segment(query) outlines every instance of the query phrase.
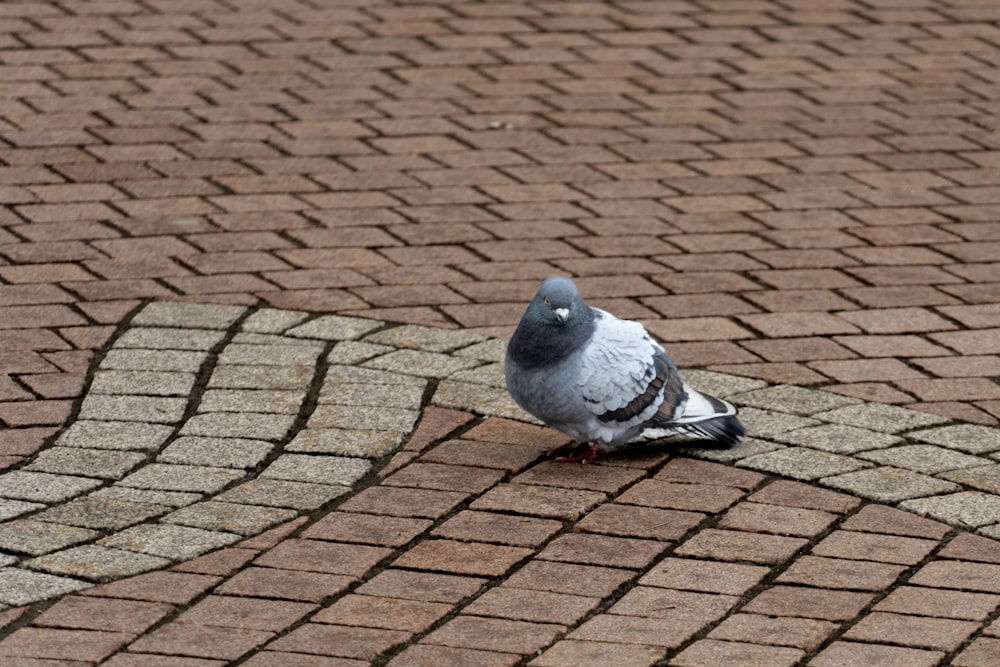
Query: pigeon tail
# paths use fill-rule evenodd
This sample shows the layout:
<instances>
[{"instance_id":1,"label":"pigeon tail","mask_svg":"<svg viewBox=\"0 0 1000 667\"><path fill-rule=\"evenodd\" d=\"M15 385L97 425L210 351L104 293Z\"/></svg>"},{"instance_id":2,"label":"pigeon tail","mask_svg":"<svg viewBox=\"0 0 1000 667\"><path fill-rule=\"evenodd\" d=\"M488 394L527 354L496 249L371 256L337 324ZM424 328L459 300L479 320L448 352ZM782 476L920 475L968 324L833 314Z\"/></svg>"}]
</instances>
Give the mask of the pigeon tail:
<instances>
[{"instance_id":1,"label":"pigeon tail","mask_svg":"<svg viewBox=\"0 0 1000 667\"><path fill-rule=\"evenodd\" d=\"M672 430L679 434L694 438L711 440L728 448L734 447L739 444L740 440L746 433L745 428L735 416L730 415L711 419L695 423L673 425Z\"/></svg>"},{"instance_id":2,"label":"pigeon tail","mask_svg":"<svg viewBox=\"0 0 1000 667\"><path fill-rule=\"evenodd\" d=\"M662 413L655 416L651 426L665 435L676 434L698 439L711 440L725 446L730 447L736 446L747 431L737 418L737 408L728 401L697 391L685 383L683 387L687 400L680 415L671 417Z\"/></svg>"}]
</instances>

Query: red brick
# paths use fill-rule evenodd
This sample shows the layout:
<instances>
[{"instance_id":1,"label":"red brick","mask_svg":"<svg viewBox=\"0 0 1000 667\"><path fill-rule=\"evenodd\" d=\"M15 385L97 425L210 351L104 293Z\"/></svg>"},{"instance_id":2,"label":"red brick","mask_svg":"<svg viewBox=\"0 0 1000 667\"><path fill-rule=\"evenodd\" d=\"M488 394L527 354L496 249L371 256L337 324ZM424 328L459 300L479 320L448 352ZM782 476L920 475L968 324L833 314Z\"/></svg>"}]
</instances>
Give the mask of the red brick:
<instances>
[{"instance_id":1,"label":"red brick","mask_svg":"<svg viewBox=\"0 0 1000 667\"><path fill-rule=\"evenodd\" d=\"M862 502L851 496L807 485L802 483L784 480L775 480L746 499L755 502L828 511L840 514L845 514Z\"/></svg>"},{"instance_id":2,"label":"red brick","mask_svg":"<svg viewBox=\"0 0 1000 667\"><path fill-rule=\"evenodd\" d=\"M422 644L415 644L410 646L388 663L394 667L459 667L472 664L484 667L514 667L521 659L521 655L504 652L488 651L473 649Z\"/></svg>"},{"instance_id":3,"label":"red brick","mask_svg":"<svg viewBox=\"0 0 1000 667\"><path fill-rule=\"evenodd\" d=\"M570 533L556 538L538 555L538 559L622 568L642 568L658 556L669 545L656 541L588 534Z\"/></svg>"},{"instance_id":4,"label":"red brick","mask_svg":"<svg viewBox=\"0 0 1000 667\"><path fill-rule=\"evenodd\" d=\"M264 631L280 632L296 622L305 615L316 609L315 605L297 602L211 595L200 601L177 617L175 624L192 624Z\"/></svg>"},{"instance_id":5,"label":"red brick","mask_svg":"<svg viewBox=\"0 0 1000 667\"><path fill-rule=\"evenodd\" d=\"M563 626L549 623L532 623L514 620L485 618L459 615L426 637L423 641L430 644L496 651L514 652L524 655L529 655L548 644L564 630Z\"/></svg>"},{"instance_id":6,"label":"red brick","mask_svg":"<svg viewBox=\"0 0 1000 667\"><path fill-rule=\"evenodd\" d=\"M92 663L105 659L132 639L132 635L116 632L24 627L15 631L0 642L0 655L15 658L27 658L57 660L61 661L80 660Z\"/></svg>"},{"instance_id":7,"label":"red brick","mask_svg":"<svg viewBox=\"0 0 1000 667\"><path fill-rule=\"evenodd\" d=\"M940 659L944 656L943 652L884 645L872 644L844 641L837 641L820 652L811 662L816 667L868 667L874 665L912 665L912 667L932 667L939 664Z\"/></svg>"},{"instance_id":8,"label":"red brick","mask_svg":"<svg viewBox=\"0 0 1000 667\"><path fill-rule=\"evenodd\" d=\"M459 513L434 530L433 534L439 537L470 541L490 542L508 545L530 547L539 545L563 527L559 521L468 510Z\"/></svg>"},{"instance_id":9,"label":"red brick","mask_svg":"<svg viewBox=\"0 0 1000 667\"><path fill-rule=\"evenodd\" d=\"M920 561L937 546L937 541L916 538L866 533L844 530L837 530L829 535L812 549L812 554L840 558L870 560L878 562L911 565Z\"/></svg>"},{"instance_id":10,"label":"red brick","mask_svg":"<svg viewBox=\"0 0 1000 667\"><path fill-rule=\"evenodd\" d=\"M453 608L449 604L352 594L339 599L331 606L324 609L312 617L312 622L349 626L355 626L420 632L425 630Z\"/></svg>"},{"instance_id":11,"label":"red brick","mask_svg":"<svg viewBox=\"0 0 1000 667\"><path fill-rule=\"evenodd\" d=\"M262 597L309 602L317 602L342 591L351 583L352 578L348 576L295 570L278 569L259 567L251 567L238 573L216 589L216 593L227 595L239 595L253 597Z\"/></svg>"},{"instance_id":12,"label":"red brick","mask_svg":"<svg viewBox=\"0 0 1000 667\"><path fill-rule=\"evenodd\" d=\"M35 626L107 631L140 634L175 609L172 605L161 603L120 600L93 597L69 596L60 600L32 621Z\"/></svg>"},{"instance_id":13,"label":"red brick","mask_svg":"<svg viewBox=\"0 0 1000 667\"><path fill-rule=\"evenodd\" d=\"M744 491L724 486L697 484L683 484L667 482L659 480L644 480L629 489L618 498L619 502L653 507L714 513L719 513L744 496Z\"/></svg>"},{"instance_id":14,"label":"red brick","mask_svg":"<svg viewBox=\"0 0 1000 667\"><path fill-rule=\"evenodd\" d=\"M531 554L531 550L519 547L503 546L443 539L435 539L419 543L399 557L395 562L397 566L467 575L501 576L518 562Z\"/></svg>"},{"instance_id":15,"label":"red brick","mask_svg":"<svg viewBox=\"0 0 1000 667\"><path fill-rule=\"evenodd\" d=\"M306 571L359 576L391 553L390 549L356 544L342 544L315 540L299 539L286 539L273 548L261 555L254 561L255 565Z\"/></svg>"},{"instance_id":16,"label":"red brick","mask_svg":"<svg viewBox=\"0 0 1000 667\"><path fill-rule=\"evenodd\" d=\"M347 512L331 512L302 532L302 538L317 540L326 540L398 547L406 543L431 525L430 521L425 519L405 518L359 514Z\"/></svg>"},{"instance_id":17,"label":"red brick","mask_svg":"<svg viewBox=\"0 0 1000 667\"><path fill-rule=\"evenodd\" d=\"M828 621L801 618L768 616L753 614L738 613L726 619L707 636L711 639L745 642L764 645L791 646L807 650L814 650L829 636L838 629L838 625Z\"/></svg>"},{"instance_id":18,"label":"red brick","mask_svg":"<svg viewBox=\"0 0 1000 667\"><path fill-rule=\"evenodd\" d=\"M392 569L387 568L359 587L356 592L364 595L422 601L454 603L477 592L487 580L479 577L463 576L449 574Z\"/></svg>"}]
</instances>

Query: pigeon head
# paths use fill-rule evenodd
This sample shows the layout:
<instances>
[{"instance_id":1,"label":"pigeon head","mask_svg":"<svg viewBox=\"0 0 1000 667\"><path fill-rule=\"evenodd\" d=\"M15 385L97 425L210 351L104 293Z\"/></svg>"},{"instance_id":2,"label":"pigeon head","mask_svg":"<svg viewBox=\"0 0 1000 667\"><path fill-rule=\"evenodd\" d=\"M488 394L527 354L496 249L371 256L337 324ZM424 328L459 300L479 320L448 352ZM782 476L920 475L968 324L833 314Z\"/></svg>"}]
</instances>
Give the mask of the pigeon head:
<instances>
[{"instance_id":1,"label":"pigeon head","mask_svg":"<svg viewBox=\"0 0 1000 667\"><path fill-rule=\"evenodd\" d=\"M563 277L552 277L543 282L533 300L532 304L539 315L546 320L559 325L579 321L581 317L585 315L586 308L573 281Z\"/></svg>"}]
</instances>

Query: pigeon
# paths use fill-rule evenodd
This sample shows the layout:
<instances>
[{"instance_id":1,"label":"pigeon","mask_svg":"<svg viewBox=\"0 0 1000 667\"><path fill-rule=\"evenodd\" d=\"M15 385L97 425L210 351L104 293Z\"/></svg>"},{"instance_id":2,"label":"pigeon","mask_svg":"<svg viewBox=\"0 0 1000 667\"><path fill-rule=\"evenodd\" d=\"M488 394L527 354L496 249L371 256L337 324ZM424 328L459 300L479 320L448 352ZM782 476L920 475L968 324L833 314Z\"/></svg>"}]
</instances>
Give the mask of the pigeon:
<instances>
[{"instance_id":1,"label":"pigeon","mask_svg":"<svg viewBox=\"0 0 1000 667\"><path fill-rule=\"evenodd\" d=\"M507 388L515 403L547 425L573 438L574 443L553 449L549 454L563 461L592 462L600 452L609 453L641 435L665 436L678 435L713 441L717 446L734 447L746 433L737 416L737 408L729 402L695 390L682 380L672 360L639 322L620 319L605 311L585 305L574 283L566 277L552 277L543 282L528 306L506 348L505 373Z\"/></svg>"}]
</instances>

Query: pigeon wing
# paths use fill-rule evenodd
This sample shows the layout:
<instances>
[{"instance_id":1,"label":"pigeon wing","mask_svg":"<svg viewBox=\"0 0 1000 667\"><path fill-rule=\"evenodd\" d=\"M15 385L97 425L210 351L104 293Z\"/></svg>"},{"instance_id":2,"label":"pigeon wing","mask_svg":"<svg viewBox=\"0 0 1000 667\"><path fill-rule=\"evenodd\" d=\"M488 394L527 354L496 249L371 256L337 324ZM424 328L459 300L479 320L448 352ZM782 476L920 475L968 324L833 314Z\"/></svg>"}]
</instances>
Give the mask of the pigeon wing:
<instances>
[{"instance_id":1,"label":"pigeon wing","mask_svg":"<svg viewBox=\"0 0 1000 667\"><path fill-rule=\"evenodd\" d=\"M621 320L601 310L595 309L595 332L581 354L578 388L588 409L602 423L610 427L627 428L645 423L659 412L673 414L681 409L686 397L682 382L672 362L664 351L638 322Z\"/></svg>"}]
</instances>

